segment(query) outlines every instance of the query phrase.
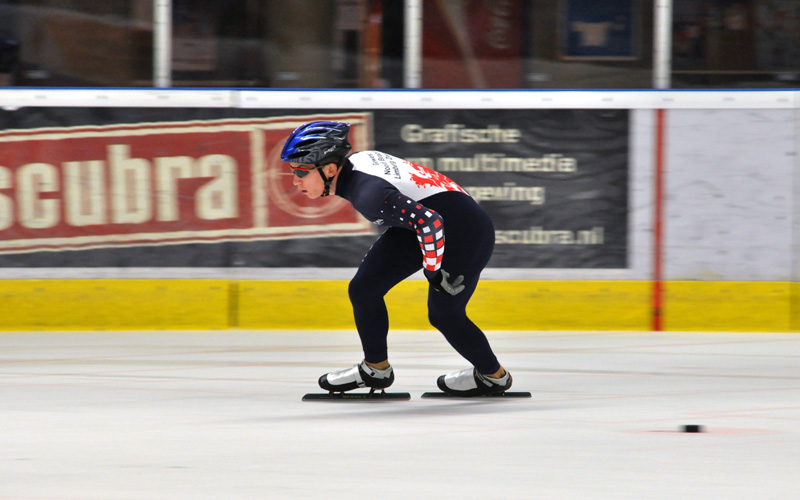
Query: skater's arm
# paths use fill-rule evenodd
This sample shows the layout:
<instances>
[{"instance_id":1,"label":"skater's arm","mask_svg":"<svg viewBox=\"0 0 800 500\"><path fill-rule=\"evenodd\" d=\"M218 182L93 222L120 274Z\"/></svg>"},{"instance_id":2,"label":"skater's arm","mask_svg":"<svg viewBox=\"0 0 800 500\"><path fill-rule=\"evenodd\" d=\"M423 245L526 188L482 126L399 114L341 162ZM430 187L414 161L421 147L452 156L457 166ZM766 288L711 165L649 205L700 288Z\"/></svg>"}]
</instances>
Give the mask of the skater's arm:
<instances>
[{"instance_id":1,"label":"skater's arm","mask_svg":"<svg viewBox=\"0 0 800 500\"><path fill-rule=\"evenodd\" d=\"M439 270L443 256L445 239L443 218L437 212L410 198L396 191L384 200L382 211L384 224L397 227L401 227L415 231L423 256L423 269L432 272Z\"/></svg>"},{"instance_id":2,"label":"skater's arm","mask_svg":"<svg viewBox=\"0 0 800 500\"><path fill-rule=\"evenodd\" d=\"M423 258L423 269L430 273L435 273L440 269L445 243L444 221L440 214L402 193L386 180L373 176L354 172L348 190L342 195L351 202L356 210L369 220L377 224L404 228L416 232Z\"/></svg>"}]
</instances>

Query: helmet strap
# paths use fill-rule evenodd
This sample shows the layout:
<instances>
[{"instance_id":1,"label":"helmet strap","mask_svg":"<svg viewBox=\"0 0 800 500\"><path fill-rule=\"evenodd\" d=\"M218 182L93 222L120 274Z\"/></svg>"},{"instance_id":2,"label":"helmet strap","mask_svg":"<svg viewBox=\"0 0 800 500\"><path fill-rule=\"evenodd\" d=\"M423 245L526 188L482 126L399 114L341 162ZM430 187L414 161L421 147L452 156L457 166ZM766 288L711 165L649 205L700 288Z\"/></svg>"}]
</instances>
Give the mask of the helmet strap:
<instances>
[{"instance_id":1,"label":"helmet strap","mask_svg":"<svg viewBox=\"0 0 800 500\"><path fill-rule=\"evenodd\" d=\"M317 170L324 182L324 189L320 197L325 197L330 195L330 189L332 182L336 176L335 174L329 178L322 172L323 168L318 168ZM337 171L338 173L338 168Z\"/></svg>"}]
</instances>

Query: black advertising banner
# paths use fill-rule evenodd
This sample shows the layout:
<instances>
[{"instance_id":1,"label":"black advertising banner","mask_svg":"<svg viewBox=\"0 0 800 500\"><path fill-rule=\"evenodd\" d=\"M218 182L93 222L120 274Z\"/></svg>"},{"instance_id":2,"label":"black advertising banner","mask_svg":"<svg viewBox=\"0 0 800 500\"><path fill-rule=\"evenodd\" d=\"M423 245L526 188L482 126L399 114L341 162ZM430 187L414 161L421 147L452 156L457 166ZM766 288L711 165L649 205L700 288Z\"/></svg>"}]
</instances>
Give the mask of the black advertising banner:
<instances>
[{"instance_id":1,"label":"black advertising banner","mask_svg":"<svg viewBox=\"0 0 800 500\"><path fill-rule=\"evenodd\" d=\"M434 168L458 181L493 217L498 242L490 266L529 268L626 268L627 227L628 111L567 110L354 110L338 111L205 109L41 108L0 111L0 267L356 267L381 229L366 222L341 198L310 201L293 189L290 173L278 156L283 142L296 125L319 118L351 122L353 150L378 149Z\"/></svg>"},{"instance_id":2,"label":"black advertising banner","mask_svg":"<svg viewBox=\"0 0 800 500\"><path fill-rule=\"evenodd\" d=\"M627 263L628 161L628 110L399 110L375 113L376 145L387 152L430 167L452 178L467 190L491 214L496 230L496 246L491 266L517 268L625 268Z\"/></svg>"}]
</instances>

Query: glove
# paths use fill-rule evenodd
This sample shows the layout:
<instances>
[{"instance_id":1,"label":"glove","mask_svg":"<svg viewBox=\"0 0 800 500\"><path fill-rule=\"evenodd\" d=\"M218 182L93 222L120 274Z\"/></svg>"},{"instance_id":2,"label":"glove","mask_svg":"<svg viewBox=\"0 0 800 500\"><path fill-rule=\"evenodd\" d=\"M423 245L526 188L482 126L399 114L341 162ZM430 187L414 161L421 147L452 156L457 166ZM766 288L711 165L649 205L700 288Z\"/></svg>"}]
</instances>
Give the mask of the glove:
<instances>
[{"instance_id":1,"label":"glove","mask_svg":"<svg viewBox=\"0 0 800 500\"><path fill-rule=\"evenodd\" d=\"M441 268L436 271L423 270L424 274L435 291L447 293L454 296L463 291L465 287L462 283L464 279L464 275L460 275L451 282L450 279L450 274L443 269Z\"/></svg>"}]
</instances>

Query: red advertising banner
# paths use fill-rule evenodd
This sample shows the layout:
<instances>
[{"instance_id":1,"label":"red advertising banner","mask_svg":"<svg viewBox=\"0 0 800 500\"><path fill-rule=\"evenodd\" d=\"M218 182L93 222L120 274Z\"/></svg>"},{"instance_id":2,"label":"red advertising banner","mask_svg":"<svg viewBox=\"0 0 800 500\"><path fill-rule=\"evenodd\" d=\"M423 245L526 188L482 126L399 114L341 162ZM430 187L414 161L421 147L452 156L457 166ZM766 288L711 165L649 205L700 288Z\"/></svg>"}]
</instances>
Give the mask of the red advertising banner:
<instances>
[{"instance_id":1,"label":"red advertising banner","mask_svg":"<svg viewBox=\"0 0 800 500\"><path fill-rule=\"evenodd\" d=\"M284 116L265 119L231 119L0 131L0 253L221 241L236 241L366 234L375 231L345 200L335 197L311 202L293 188L291 172L279 158L283 143L294 128L314 119L332 119L352 123L350 138L356 151L372 148L372 117L368 112L303 116Z\"/></svg>"},{"instance_id":2,"label":"red advertising banner","mask_svg":"<svg viewBox=\"0 0 800 500\"><path fill-rule=\"evenodd\" d=\"M521 34L522 12L520 0L431 0L423 2L423 60L422 75L424 88L519 88L521 84Z\"/></svg>"}]
</instances>

